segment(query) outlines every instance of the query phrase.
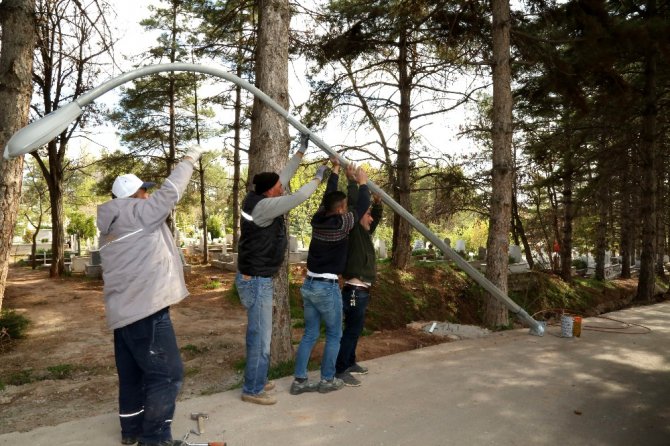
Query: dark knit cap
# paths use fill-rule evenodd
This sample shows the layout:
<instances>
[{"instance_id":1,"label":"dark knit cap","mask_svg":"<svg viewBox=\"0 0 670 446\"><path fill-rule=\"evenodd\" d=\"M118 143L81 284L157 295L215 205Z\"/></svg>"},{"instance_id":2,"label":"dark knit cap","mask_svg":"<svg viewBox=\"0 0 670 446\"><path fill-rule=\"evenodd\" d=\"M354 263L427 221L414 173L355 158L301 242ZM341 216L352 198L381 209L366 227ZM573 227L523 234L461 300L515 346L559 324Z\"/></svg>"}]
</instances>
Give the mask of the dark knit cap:
<instances>
[{"instance_id":1,"label":"dark knit cap","mask_svg":"<svg viewBox=\"0 0 670 446\"><path fill-rule=\"evenodd\" d=\"M272 188L279 180L279 174L272 172L261 172L263 173L256 174L253 179L253 183L255 186L255 192L258 194L262 194Z\"/></svg>"}]
</instances>

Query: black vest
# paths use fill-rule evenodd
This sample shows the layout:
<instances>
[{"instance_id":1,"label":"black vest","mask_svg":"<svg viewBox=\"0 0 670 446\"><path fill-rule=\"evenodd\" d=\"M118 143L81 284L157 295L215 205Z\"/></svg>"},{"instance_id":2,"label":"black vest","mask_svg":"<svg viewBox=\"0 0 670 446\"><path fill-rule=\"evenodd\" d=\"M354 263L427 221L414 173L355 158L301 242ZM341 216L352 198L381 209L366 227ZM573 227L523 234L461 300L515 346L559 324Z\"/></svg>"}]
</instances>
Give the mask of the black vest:
<instances>
[{"instance_id":1,"label":"black vest","mask_svg":"<svg viewBox=\"0 0 670 446\"><path fill-rule=\"evenodd\" d=\"M265 196L259 195L252 191L247 194L242 205L243 214L240 219L241 234L238 246L238 271L244 275L270 277L276 273L284 259L287 243L284 216L277 216L268 227L260 227L249 219L255 207Z\"/></svg>"}]
</instances>

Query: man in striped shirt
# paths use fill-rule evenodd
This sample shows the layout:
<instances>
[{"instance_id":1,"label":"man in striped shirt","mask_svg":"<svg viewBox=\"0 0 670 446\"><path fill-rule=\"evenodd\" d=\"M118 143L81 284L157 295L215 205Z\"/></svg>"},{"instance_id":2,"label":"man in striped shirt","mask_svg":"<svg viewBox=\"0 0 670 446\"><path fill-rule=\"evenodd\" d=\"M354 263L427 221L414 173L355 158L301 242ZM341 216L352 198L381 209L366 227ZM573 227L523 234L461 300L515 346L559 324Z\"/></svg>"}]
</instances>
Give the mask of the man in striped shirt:
<instances>
[{"instance_id":1,"label":"man in striped shirt","mask_svg":"<svg viewBox=\"0 0 670 446\"><path fill-rule=\"evenodd\" d=\"M307 260L307 275L301 289L304 308L305 330L296 354L295 377L290 390L293 395L317 390L322 393L338 390L344 386L343 381L335 377L335 365L342 333L342 303L338 277L344 270L346 263L347 244L349 233L359 218L370 207L369 194L362 194L362 198L354 210L347 211L346 194L337 190L340 166L338 161L334 158L332 173L329 178L321 206L312 219L311 223L313 230ZM307 366L312 349L319 336L321 319L326 325L326 343L321 363L321 380L317 383L310 383L307 378ZM367 190L367 173L362 169L355 170L350 163L347 167L347 176L351 178L356 177L360 188Z\"/></svg>"}]
</instances>

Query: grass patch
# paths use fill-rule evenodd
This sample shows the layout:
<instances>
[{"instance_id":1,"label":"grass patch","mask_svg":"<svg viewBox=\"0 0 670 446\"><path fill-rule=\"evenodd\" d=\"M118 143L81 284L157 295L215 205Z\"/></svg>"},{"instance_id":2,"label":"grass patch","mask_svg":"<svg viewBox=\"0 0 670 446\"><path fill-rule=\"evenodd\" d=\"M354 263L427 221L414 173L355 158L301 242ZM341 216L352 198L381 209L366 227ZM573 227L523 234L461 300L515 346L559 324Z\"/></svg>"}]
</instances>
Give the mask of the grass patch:
<instances>
[{"instance_id":1,"label":"grass patch","mask_svg":"<svg viewBox=\"0 0 670 446\"><path fill-rule=\"evenodd\" d=\"M184 376L185 378L194 376L200 373L200 368L198 367L186 367L184 371Z\"/></svg>"},{"instance_id":2,"label":"grass patch","mask_svg":"<svg viewBox=\"0 0 670 446\"><path fill-rule=\"evenodd\" d=\"M236 305L241 305L241 301L240 300L239 295L235 281L233 281L232 286L225 292L224 293L224 298L229 302Z\"/></svg>"},{"instance_id":3,"label":"grass patch","mask_svg":"<svg viewBox=\"0 0 670 446\"><path fill-rule=\"evenodd\" d=\"M74 367L70 364L61 364L53 366L47 367L47 370L52 378L58 380L68 379L71 378L74 370Z\"/></svg>"},{"instance_id":4,"label":"grass patch","mask_svg":"<svg viewBox=\"0 0 670 446\"><path fill-rule=\"evenodd\" d=\"M16 372L9 375L6 380L7 384L17 386L28 384L34 382L36 380L32 373L32 369L27 369Z\"/></svg>"},{"instance_id":5,"label":"grass patch","mask_svg":"<svg viewBox=\"0 0 670 446\"><path fill-rule=\"evenodd\" d=\"M205 348L201 348L192 344L187 344L181 348L182 352L186 352L195 355L201 354L207 351L209 349Z\"/></svg>"},{"instance_id":6,"label":"grass patch","mask_svg":"<svg viewBox=\"0 0 670 446\"><path fill-rule=\"evenodd\" d=\"M292 376L294 372L295 368L295 362L296 361L292 360L282 362L270 367L268 371L268 379L276 379L288 376Z\"/></svg>"},{"instance_id":7,"label":"grass patch","mask_svg":"<svg viewBox=\"0 0 670 446\"><path fill-rule=\"evenodd\" d=\"M215 279L204 285L204 288L210 290L219 289L217 288L221 287L221 283L220 281Z\"/></svg>"}]
</instances>

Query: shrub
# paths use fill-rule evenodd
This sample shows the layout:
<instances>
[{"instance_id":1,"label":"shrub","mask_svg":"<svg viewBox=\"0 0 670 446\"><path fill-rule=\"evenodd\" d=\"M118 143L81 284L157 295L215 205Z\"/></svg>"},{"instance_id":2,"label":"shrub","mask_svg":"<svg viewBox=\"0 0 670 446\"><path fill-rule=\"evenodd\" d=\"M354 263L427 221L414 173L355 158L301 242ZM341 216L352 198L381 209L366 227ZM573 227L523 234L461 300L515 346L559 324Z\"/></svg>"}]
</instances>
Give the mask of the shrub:
<instances>
[{"instance_id":1,"label":"shrub","mask_svg":"<svg viewBox=\"0 0 670 446\"><path fill-rule=\"evenodd\" d=\"M3 310L0 314L0 330L4 329L7 335L12 339L17 339L24 338L26 330L30 323L29 319L13 310Z\"/></svg>"},{"instance_id":2,"label":"shrub","mask_svg":"<svg viewBox=\"0 0 670 446\"><path fill-rule=\"evenodd\" d=\"M582 259L574 259L572 262L572 266L579 270L583 269L587 269L588 265L586 261Z\"/></svg>"}]
</instances>

